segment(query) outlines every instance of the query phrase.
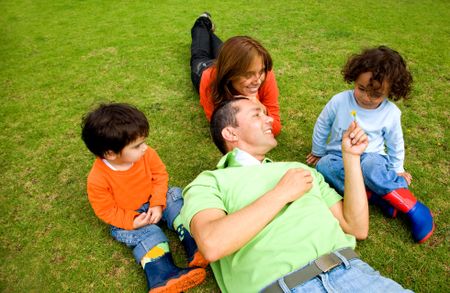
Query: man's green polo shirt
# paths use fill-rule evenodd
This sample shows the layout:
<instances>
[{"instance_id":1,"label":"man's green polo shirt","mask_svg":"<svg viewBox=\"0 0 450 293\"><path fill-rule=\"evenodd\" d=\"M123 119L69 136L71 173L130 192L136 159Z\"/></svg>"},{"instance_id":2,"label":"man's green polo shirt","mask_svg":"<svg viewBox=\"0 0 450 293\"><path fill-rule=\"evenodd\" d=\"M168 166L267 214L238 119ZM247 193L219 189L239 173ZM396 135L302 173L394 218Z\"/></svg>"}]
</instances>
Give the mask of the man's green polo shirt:
<instances>
[{"instance_id":1,"label":"man's green polo shirt","mask_svg":"<svg viewBox=\"0 0 450 293\"><path fill-rule=\"evenodd\" d=\"M261 165L241 166L235 159L236 149L223 157L219 162L216 170L203 172L183 190L184 204L180 215L187 229L193 216L200 211L206 209L220 209L231 214L250 204L275 186L288 169L295 168L303 168L311 171L314 181L311 190L295 201L285 206L272 221L249 242L238 251L211 264L216 279L222 292L257 292L277 279L305 265L309 262L322 255L346 247L355 247L355 238L343 232L337 220L332 214L329 208L342 199L324 180L321 174L304 164L292 162L282 162L274 163L266 158Z\"/></svg>"}]
</instances>

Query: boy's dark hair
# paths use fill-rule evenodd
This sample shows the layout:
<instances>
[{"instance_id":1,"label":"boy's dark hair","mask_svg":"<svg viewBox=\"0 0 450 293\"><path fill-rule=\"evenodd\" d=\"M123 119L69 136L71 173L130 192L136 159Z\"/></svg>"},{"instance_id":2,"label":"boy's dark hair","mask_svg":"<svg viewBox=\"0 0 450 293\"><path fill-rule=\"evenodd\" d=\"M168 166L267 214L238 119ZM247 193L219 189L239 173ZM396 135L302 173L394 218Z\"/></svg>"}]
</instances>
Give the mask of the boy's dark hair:
<instances>
[{"instance_id":1,"label":"boy's dark hair","mask_svg":"<svg viewBox=\"0 0 450 293\"><path fill-rule=\"evenodd\" d=\"M372 75L368 90L371 91L377 91L381 86L383 81L387 81L390 87L389 94L389 98L396 101L402 98L407 100L411 89L411 84L413 80L404 60L398 52L386 46L380 46L376 48L365 49L361 54L352 55L347 62L342 70L344 80L348 83L354 82L360 74L371 71Z\"/></svg>"},{"instance_id":2,"label":"boy's dark hair","mask_svg":"<svg viewBox=\"0 0 450 293\"><path fill-rule=\"evenodd\" d=\"M248 99L243 97L239 97L231 100L226 100L217 106L213 112L210 124L210 132L213 140L216 146L222 154L226 154L228 152L225 141L222 135L222 130L228 126L237 127L238 125L236 118L236 114L240 111L239 107L233 105L238 101Z\"/></svg>"},{"instance_id":3,"label":"boy's dark hair","mask_svg":"<svg viewBox=\"0 0 450 293\"><path fill-rule=\"evenodd\" d=\"M102 104L92 111L86 114L82 119L82 139L89 150L97 156L103 158L107 151L112 151L117 154L121 152L125 146L139 138L148 136L149 128L149 124L145 115L135 107L131 105L123 103L112 103L108 104Z\"/></svg>"}]
</instances>

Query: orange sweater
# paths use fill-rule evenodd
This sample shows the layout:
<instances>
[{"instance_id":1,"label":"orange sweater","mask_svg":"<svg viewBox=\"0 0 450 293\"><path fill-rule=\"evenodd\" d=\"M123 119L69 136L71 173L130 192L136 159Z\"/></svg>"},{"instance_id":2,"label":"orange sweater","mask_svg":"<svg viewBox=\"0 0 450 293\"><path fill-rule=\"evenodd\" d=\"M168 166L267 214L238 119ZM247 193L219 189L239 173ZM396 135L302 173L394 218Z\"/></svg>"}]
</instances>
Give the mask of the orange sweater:
<instances>
[{"instance_id":1,"label":"orange sweater","mask_svg":"<svg viewBox=\"0 0 450 293\"><path fill-rule=\"evenodd\" d=\"M257 97L262 104L266 107L269 116L270 116L274 119L272 132L277 136L280 132L282 127L280 119L278 97L279 93L275 77L273 71L269 71L267 75L266 79L259 89L258 92ZM203 108L208 121L210 121L214 108L214 104L211 92L211 84L215 77L215 69L213 65L203 71L200 84L199 92L200 98L200 102Z\"/></svg>"},{"instance_id":2,"label":"orange sweater","mask_svg":"<svg viewBox=\"0 0 450 293\"><path fill-rule=\"evenodd\" d=\"M168 189L168 175L165 166L154 149L148 147L147 151L141 159L133 164L131 168L125 171L115 171L111 169L99 158L96 159L90 172L87 181L87 187L88 197L95 214L102 220L107 223L123 229L132 230L134 218L139 214L135 210L145 203L150 201L150 206L163 206L164 210L166 203L166 193Z\"/></svg>"}]
</instances>

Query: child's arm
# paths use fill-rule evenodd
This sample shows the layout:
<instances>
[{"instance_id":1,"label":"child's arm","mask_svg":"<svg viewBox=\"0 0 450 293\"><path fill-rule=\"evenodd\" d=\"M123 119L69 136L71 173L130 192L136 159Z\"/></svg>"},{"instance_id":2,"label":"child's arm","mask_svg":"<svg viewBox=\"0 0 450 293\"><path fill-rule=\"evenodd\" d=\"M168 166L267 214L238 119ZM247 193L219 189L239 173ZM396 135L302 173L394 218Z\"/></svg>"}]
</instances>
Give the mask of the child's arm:
<instances>
[{"instance_id":1,"label":"child's arm","mask_svg":"<svg viewBox=\"0 0 450 293\"><path fill-rule=\"evenodd\" d=\"M152 181L152 192L150 196L150 207L152 208L157 206L161 206L163 211L166 205L166 194L168 190L168 182L169 178L164 164L154 149L149 148L151 154L150 154L148 163L151 171Z\"/></svg>"},{"instance_id":2,"label":"child's arm","mask_svg":"<svg viewBox=\"0 0 450 293\"><path fill-rule=\"evenodd\" d=\"M386 152L389 159L389 169L394 171L401 176L405 172L403 164L404 164L405 152L403 134L401 124L401 113L399 109L395 108L390 116L391 119L390 124L386 130L384 136L386 148ZM408 176L409 175L405 175L407 180Z\"/></svg>"},{"instance_id":3,"label":"child's arm","mask_svg":"<svg viewBox=\"0 0 450 293\"><path fill-rule=\"evenodd\" d=\"M315 165L321 157L325 155L326 151L326 143L334 120L336 116L336 106L333 98L326 105L318 117L314 127L312 139L312 149L311 153L307 155L306 162L311 165Z\"/></svg>"},{"instance_id":4,"label":"child's arm","mask_svg":"<svg viewBox=\"0 0 450 293\"><path fill-rule=\"evenodd\" d=\"M123 229L130 230L134 229L134 223L135 217L139 215L135 210L129 210L118 207L109 188L107 183L105 182L102 183L102 178L99 178L88 179L88 197L92 207L94 211L98 218L107 223L112 225Z\"/></svg>"}]
</instances>

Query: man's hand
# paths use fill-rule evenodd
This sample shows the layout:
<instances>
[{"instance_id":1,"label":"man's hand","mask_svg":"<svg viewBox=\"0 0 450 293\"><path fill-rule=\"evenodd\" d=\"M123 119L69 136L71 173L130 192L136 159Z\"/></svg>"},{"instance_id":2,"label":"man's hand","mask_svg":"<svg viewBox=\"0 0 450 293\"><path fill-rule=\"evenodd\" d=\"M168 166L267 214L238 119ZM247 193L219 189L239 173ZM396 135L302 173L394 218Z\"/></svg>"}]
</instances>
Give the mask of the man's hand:
<instances>
[{"instance_id":1,"label":"man's hand","mask_svg":"<svg viewBox=\"0 0 450 293\"><path fill-rule=\"evenodd\" d=\"M406 172L399 172L401 173L397 173L397 175L402 177L406 180L408 185L410 185L412 180L412 175L410 173Z\"/></svg>"},{"instance_id":2,"label":"man's hand","mask_svg":"<svg viewBox=\"0 0 450 293\"><path fill-rule=\"evenodd\" d=\"M289 169L283 176L277 184L273 190L282 196L285 197L287 203L294 201L310 190L312 186L313 178L310 171L300 168L293 169Z\"/></svg>"},{"instance_id":3,"label":"man's hand","mask_svg":"<svg viewBox=\"0 0 450 293\"><path fill-rule=\"evenodd\" d=\"M362 130L354 120L352 122L347 130L343 135L342 140L342 154L358 155L358 156L362 154L368 145L368 138L363 129Z\"/></svg>"},{"instance_id":4,"label":"man's hand","mask_svg":"<svg viewBox=\"0 0 450 293\"><path fill-rule=\"evenodd\" d=\"M200 251L208 261L213 262L237 251L254 238L287 204L299 198L309 190L312 186L313 178L310 171L299 168L294 168L288 170L279 181L275 187L267 192L245 207L228 215L223 210L217 209L206 209L199 212L191 219L191 231Z\"/></svg>"},{"instance_id":5,"label":"man's hand","mask_svg":"<svg viewBox=\"0 0 450 293\"><path fill-rule=\"evenodd\" d=\"M321 157L316 156L311 153L309 154L308 154L306 158L306 163L309 165L313 165L314 167L317 163L321 158Z\"/></svg>"}]
</instances>

